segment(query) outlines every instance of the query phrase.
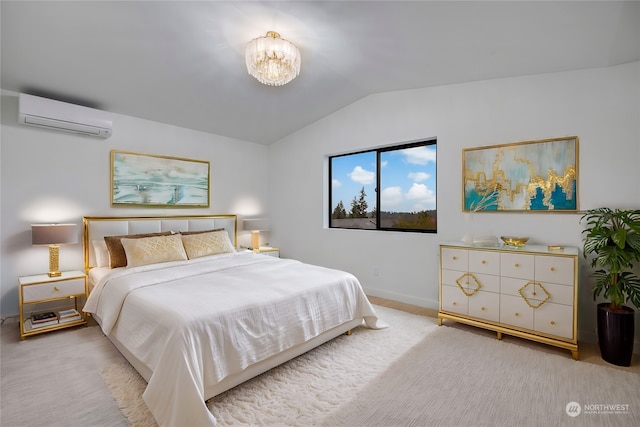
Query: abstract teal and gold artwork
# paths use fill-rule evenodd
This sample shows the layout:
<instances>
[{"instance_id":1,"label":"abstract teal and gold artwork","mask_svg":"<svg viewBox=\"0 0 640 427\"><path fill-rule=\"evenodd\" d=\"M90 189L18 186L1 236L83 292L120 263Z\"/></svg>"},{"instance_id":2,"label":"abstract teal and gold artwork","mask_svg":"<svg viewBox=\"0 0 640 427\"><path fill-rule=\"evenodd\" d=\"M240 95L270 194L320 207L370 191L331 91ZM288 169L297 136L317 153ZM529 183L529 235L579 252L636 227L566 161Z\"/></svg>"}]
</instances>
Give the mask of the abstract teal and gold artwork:
<instances>
[{"instance_id":1,"label":"abstract teal and gold artwork","mask_svg":"<svg viewBox=\"0 0 640 427\"><path fill-rule=\"evenodd\" d=\"M209 181L210 169L209 162L174 157L149 155L112 150L111 155L111 205L129 205L155 207L209 207Z\"/></svg>"},{"instance_id":2,"label":"abstract teal and gold artwork","mask_svg":"<svg viewBox=\"0 0 640 427\"><path fill-rule=\"evenodd\" d=\"M473 148L463 150L463 210L468 212L489 211L578 211L578 140L576 136Z\"/></svg>"}]
</instances>

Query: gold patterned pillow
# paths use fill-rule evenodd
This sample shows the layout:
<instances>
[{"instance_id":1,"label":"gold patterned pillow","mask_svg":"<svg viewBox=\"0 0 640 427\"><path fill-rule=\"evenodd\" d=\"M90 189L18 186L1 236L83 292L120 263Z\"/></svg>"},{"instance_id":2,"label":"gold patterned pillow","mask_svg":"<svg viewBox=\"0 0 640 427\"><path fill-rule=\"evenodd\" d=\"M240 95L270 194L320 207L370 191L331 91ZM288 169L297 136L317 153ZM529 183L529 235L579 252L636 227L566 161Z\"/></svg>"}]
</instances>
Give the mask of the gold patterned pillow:
<instances>
[{"instance_id":1,"label":"gold patterned pillow","mask_svg":"<svg viewBox=\"0 0 640 427\"><path fill-rule=\"evenodd\" d=\"M169 231L165 232L138 234L127 235L109 236L105 236L104 239L109 255L110 268L124 267L127 266L127 260L124 248L121 242L122 238L134 239L135 238L143 238L155 236L164 236L173 234Z\"/></svg>"},{"instance_id":2,"label":"gold patterned pillow","mask_svg":"<svg viewBox=\"0 0 640 427\"><path fill-rule=\"evenodd\" d=\"M173 235L132 239L122 238L121 241L125 251L127 259L127 267L132 267L151 264L182 260L188 259L179 234Z\"/></svg>"},{"instance_id":3,"label":"gold patterned pillow","mask_svg":"<svg viewBox=\"0 0 640 427\"><path fill-rule=\"evenodd\" d=\"M211 255L234 252L234 248L232 243L226 230L223 229L215 231L191 234L182 234L181 236L184 247L188 257L190 259Z\"/></svg>"}]
</instances>

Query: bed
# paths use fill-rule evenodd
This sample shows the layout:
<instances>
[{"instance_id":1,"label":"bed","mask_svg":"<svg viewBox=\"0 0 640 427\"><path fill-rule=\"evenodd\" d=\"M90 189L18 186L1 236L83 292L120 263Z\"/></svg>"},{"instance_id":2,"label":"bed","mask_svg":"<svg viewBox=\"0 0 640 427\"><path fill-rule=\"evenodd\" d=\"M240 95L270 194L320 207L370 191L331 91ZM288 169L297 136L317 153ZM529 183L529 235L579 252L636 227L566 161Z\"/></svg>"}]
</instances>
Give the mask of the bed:
<instances>
[{"instance_id":1,"label":"bed","mask_svg":"<svg viewBox=\"0 0 640 427\"><path fill-rule=\"evenodd\" d=\"M90 295L83 309L94 317L108 338L148 383L142 398L160 426L200 426L215 425L216 421L204 401L357 327L383 328L357 279L351 273L235 249L237 236L237 215L197 215L192 216L135 217L84 217L84 264L89 276Z\"/></svg>"}]
</instances>

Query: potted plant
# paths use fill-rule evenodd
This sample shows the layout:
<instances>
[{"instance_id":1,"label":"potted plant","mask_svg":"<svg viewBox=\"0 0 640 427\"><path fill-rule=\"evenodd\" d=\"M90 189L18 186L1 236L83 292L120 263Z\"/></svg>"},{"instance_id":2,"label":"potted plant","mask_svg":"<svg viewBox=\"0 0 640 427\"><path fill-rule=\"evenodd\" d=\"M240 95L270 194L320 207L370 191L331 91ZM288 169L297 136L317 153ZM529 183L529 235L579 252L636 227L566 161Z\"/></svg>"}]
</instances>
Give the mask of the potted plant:
<instances>
[{"instance_id":1,"label":"potted plant","mask_svg":"<svg viewBox=\"0 0 640 427\"><path fill-rule=\"evenodd\" d=\"M586 221L586 228L582 231L585 236L583 254L586 259L591 254L590 267L598 269L594 272L595 284L593 291L594 300L601 295L610 302L597 304L597 325L599 345L602 358L608 362L621 366L630 366L633 353L634 335L634 309L624 304L629 302L640 308L640 278L633 270L633 263L640 260L640 210L622 210L603 207L586 211L580 221Z\"/></svg>"}]
</instances>

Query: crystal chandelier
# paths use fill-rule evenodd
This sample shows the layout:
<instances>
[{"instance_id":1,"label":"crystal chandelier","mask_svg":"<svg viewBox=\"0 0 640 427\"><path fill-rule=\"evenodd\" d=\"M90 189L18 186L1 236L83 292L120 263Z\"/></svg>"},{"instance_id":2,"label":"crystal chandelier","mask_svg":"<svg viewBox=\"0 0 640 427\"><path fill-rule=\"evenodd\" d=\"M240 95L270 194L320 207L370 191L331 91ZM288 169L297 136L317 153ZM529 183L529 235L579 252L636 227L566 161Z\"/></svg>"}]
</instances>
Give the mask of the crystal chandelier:
<instances>
[{"instance_id":1,"label":"crystal chandelier","mask_svg":"<svg viewBox=\"0 0 640 427\"><path fill-rule=\"evenodd\" d=\"M300 51L296 46L287 40L281 38L279 33L272 31L268 31L265 36L253 39L247 44L246 51L246 64L248 73L264 84L274 86L280 86L285 84L297 77L300 71Z\"/></svg>"}]
</instances>

